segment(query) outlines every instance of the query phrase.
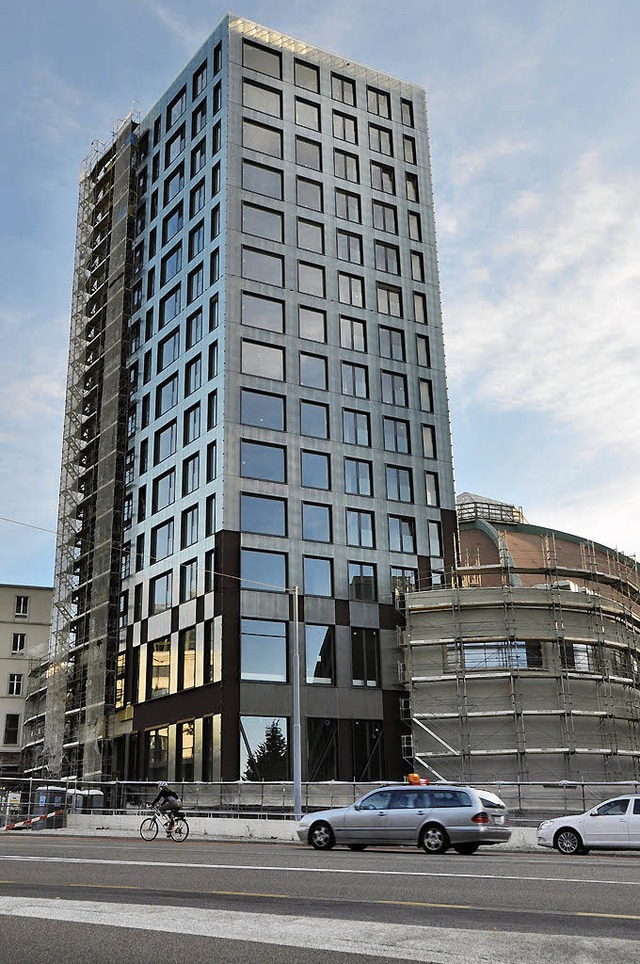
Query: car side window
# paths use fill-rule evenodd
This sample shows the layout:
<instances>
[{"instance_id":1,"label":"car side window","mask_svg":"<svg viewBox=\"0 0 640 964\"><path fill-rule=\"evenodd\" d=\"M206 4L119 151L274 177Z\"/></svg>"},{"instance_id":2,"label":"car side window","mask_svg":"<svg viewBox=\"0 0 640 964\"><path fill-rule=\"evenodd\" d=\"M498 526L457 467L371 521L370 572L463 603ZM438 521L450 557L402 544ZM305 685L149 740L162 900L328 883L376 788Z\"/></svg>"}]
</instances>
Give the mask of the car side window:
<instances>
[{"instance_id":1,"label":"car side window","mask_svg":"<svg viewBox=\"0 0 640 964\"><path fill-rule=\"evenodd\" d=\"M391 795L390 791L380 791L369 796L360 802L360 810L383 810L389 808Z\"/></svg>"},{"instance_id":2,"label":"car side window","mask_svg":"<svg viewBox=\"0 0 640 964\"><path fill-rule=\"evenodd\" d=\"M479 797L481 803L485 808L490 809L505 809L503 804L494 801L482 796Z\"/></svg>"},{"instance_id":3,"label":"car side window","mask_svg":"<svg viewBox=\"0 0 640 964\"><path fill-rule=\"evenodd\" d=\"M447 808L470 807L473 805L469 794L464 791L456 790L451 790L435 791L432 791L432 806L436 808Z\"/></svg>"},{"instance_id":4,"label":"car side window","mask_svg":"<svg viewBox=\"0 0 640 964\"><path fill-rule=\"evenodd\" d=\"M634 801L634 805L633 810L634 815L640 815L640 799L638 799Z\"/></svg>"},{"instance_id":5,"label":"car side window","mask_svg":"<svg viewBox=\"0 0 640 964\"><path fill-rule=\"evenodd\" d=\"M609 815L624 815L627 810L629 802L629 798L623 798L611 801L610 801L595 809L600 816Z\"/></svg>"},{"instance_id":6,"label":"car side window","mask_svg":"<svg viewBox=\"0 0 640 964\"><path fill-rule=\"evenodd\" d=\"M417 809L424 805L421 800L420 792L414 791L397 790L392 792L390 806L391 809Z\"/></svg>"}]
</instances>

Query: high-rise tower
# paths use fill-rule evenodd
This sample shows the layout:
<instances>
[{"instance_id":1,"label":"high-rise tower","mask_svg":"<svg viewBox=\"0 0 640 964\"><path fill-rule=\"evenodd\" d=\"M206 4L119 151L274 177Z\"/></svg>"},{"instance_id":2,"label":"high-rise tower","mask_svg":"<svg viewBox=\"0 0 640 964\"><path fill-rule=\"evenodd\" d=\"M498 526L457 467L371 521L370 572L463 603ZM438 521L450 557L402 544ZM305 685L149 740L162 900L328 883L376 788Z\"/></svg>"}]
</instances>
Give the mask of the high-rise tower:
<instances>
[{"instance_id":1,"label":"high-rise tower","mask_svg":"<svg viewBox=\"0 0 640 964\"><path fill-rule=\"evenodd\" d=\"M397 778L402 772L397 590L433 584L454 562L455 510L424 90L229 14L142 121L130 116L84 166L81 186L61 492L46 747L49 771L92 778L283 779L289 775L287 752L292 716L292 644L297 636L301 654L301 736L304 780Z\"/></svg>"}]
</instances>

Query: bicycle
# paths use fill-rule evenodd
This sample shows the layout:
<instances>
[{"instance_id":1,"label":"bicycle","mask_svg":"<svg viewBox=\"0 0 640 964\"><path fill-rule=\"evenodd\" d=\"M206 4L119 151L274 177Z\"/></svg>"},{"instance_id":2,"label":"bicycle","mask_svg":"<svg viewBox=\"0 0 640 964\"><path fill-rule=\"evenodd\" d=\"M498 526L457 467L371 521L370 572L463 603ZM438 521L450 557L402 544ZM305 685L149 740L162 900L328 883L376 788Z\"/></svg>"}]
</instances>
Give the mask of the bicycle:
<instances>
[{"instance_id":1,"label":"bicycle","mask_svg":"<svg viewBox=\"0 0 640 964\"><path fill-rule=\"evenodd\" d=\"M178 811L173 814L173 825L170 825L169 815L161 811L158 806L154 806L154 816L147 817L142 821L139 829L140 835L144 841L149 841L154 840L158 834L161 822L167 829L167 833L175 842L182 842L186 840L189 834L189 827L183 811Z\"/></svg>"}]
</instances>

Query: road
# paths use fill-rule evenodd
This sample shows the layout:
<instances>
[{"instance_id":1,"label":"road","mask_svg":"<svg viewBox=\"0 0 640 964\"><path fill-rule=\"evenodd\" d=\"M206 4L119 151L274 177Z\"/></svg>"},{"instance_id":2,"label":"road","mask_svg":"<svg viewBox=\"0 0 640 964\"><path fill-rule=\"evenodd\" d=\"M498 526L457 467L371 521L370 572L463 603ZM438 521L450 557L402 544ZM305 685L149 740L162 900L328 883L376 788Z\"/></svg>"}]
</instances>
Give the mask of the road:
<instances>
[{"instance_id":1,"label":"road","mask_svg":"<svg viewBox=\"0 0 640 964\"><path fill-rule=\"evenodd\" d=\"M371 849L359 854L338 848L326 854L292 844L230 843L193 840L178 844L163 839L148 843L132 838L83 838L30 833L0 836L0 960L18 964L43 964L63 960L75 964L111 962L174 964L368 964L403 961L427 964L566 964L640 964L640 854L596 854L568 859L551 852L525 854L482 851L472 856L429 856L414 850Z\"/></svg>"}]
</instances>

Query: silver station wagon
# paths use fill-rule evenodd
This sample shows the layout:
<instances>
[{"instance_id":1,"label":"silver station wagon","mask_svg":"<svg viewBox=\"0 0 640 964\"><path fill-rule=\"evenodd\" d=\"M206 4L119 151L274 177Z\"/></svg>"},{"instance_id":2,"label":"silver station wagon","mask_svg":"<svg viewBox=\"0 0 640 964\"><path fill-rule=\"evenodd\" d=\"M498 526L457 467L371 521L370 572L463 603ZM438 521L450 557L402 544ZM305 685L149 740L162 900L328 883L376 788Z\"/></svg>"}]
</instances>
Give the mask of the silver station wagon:
<instances>
[{"instance_id":1,"label":"silver station wagon","mask_svg":"<svg viewBox=\"0 0 640 964\"><path fill-rule=\"evenodd\" d=\"M472 788L437 785L419 786L405 784L372 790L351 806L307 814L299 824L298 835L301 841L319 850L329 850L341 843L358 852L369 846L417 846L432 854L445 853L451 846L458 854L474 854L480 845L504 843L510 839L509 817L504 803L493 793Z\"/></svg>"}]
</instances>

